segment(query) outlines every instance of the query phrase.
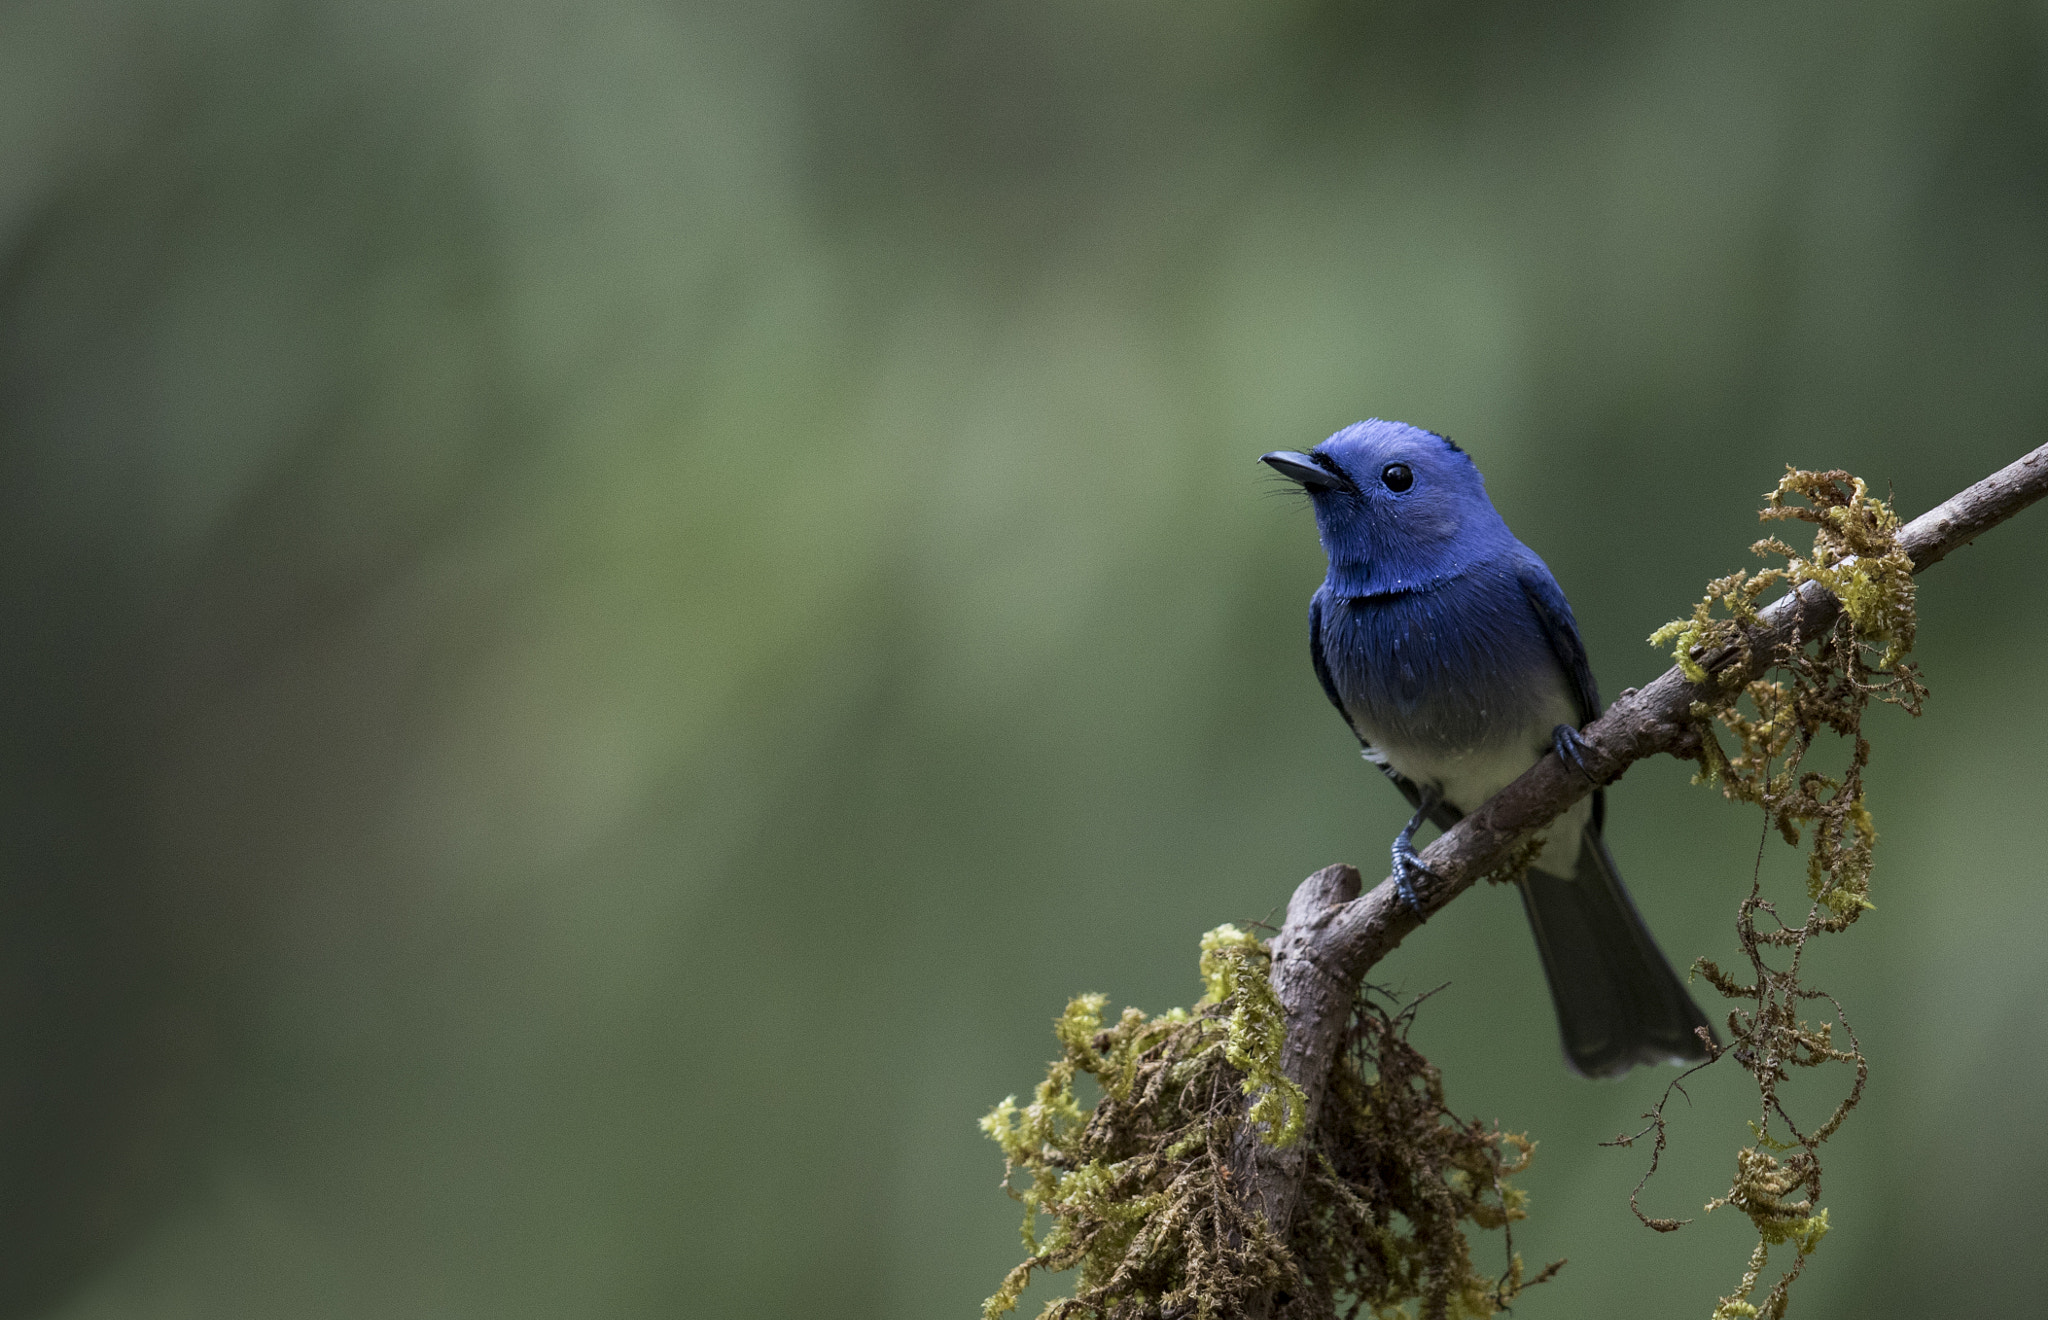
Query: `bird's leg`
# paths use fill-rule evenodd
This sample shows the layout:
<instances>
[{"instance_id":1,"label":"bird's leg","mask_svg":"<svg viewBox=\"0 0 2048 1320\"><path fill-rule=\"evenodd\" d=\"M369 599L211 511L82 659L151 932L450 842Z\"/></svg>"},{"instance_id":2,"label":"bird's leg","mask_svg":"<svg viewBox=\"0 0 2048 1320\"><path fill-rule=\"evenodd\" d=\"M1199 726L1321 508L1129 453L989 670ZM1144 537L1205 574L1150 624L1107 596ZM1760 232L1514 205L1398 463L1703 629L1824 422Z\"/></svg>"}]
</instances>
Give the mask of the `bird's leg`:
<instances>
[{"instance_id":1,"label":"bird's leg","mask_svg":"<svg viewBox=\"0 0 2048 1320\"><path fill-rule=\"evenodd\" d=\"M1588 768L1585 759L1586 745L1578 730L1568 724L1558 724L1553 731L1553 749L1560 761L1578 772L1590 784L1598 788L1598 781Z\"/></svg>"},{"instance_id":2,"label":"bird's leg","mask_svg":"<svg viewBox=\"0 0 2048 1320\"><path fill-rule=\"evenodd\" d=\"M1414 889L1411 874L1436 878L1421 862L1412 845L1412 839L1418 828L1440 802L1441 794L1429 788L1420 788L1420 803L1416 812L1398 834L1392 845L1392 873L1399 895L1420 920L1427 918Z\"/></svg>"}]
</instances>

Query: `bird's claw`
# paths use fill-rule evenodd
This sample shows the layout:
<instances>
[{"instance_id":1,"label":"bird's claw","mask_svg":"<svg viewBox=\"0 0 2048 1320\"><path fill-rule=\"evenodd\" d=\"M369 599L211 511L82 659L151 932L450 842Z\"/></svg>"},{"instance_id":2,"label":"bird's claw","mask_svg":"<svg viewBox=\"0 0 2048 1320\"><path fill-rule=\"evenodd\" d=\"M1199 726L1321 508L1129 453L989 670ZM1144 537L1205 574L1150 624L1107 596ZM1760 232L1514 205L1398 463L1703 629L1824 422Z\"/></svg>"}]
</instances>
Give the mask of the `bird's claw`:
<instances>
[{"instance_id":1,"label":"bird's claw","mask_svg":"<svg viewBox=\"0 0 2048 1320\"><path fill-rule=\"evenodd\" d=\"M1553 750L1562 762L1578 772L1588 783L1598 787L1598 781L1588 768L1586 762L1586 745L1578 730L1568 724L1558 724L1553 731Z\"/></svg>"},{"instance_id":2,"label":"bird's claw","mask_svg":"<svg viewBox=\"0 0 2048 1320\"><path fill-rule=\"evenodd\" d=\"M1434 796L1425 796L1418 810L1398 834L1392 845L1392 875L1398 894L1419 920L1426 920L1427 915L1414 888L1412 876L1438 878L1420 860L1412 844L1414 833L1438 802Z\"/></svg>"},{"instance_id":3,"label":"bird's claw","mask_svg":"<svg viewBox=\"0 0 2048 1320\"><path fill-rule=\"evenodd\" d=\"M1412 873L1423 877L1436 878L1420 861L1412 848L1404 848L1398 842L1393 849L1393 877L1398 895L1419 920L1426 920L1427 914L1422 905L1410 877Z\"/></svg>"}]
</instances>

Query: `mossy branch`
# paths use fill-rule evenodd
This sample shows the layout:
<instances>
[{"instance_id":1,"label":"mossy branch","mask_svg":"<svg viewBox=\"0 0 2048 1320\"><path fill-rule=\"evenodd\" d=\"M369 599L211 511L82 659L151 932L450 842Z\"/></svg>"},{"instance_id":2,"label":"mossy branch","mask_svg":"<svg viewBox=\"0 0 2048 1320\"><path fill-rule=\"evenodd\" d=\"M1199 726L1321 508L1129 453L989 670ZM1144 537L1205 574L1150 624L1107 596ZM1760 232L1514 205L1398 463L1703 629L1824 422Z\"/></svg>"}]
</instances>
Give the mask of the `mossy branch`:
<instances>
[{"instance_id":1,"label":"mossy branch","mask_svg":"<svg viewBox=\"0 0 2048 1320\"><path fill-rule=\"evenodd\" d=\"M1557 1269L1528 1274L1513 1249L1511 1223L1522 1218L1524 1196L1508 1179L1528 1166L1534 1146L1526 1137L1452 1114L1437 1070L1407 1041L1416 1003L1388 1008L1369 995L1361 997L1319 1126L1304 1132L1304 1097L1278 1070L1284 1036L1264 944L1230 925L1204 935L1200 965L1206 993L1194 1006L1151 1017L1133 1007L1106 1028L1102 995L1077 996L1053 1026L1062 1050L1027 1106L1007 1097L981 1124L1004 1151L1004 1187L1025 1209L1021 1233L1027 1254L984 1305L985 1320L1011 1313L1035 1273L1073 1271L1072 1292L1046 1303L1039 1320L1235 1320L1252 1299L1281 1284L1306 1303L1295 1315L1408 1317L1411 1301L1420 1320L1483 1320ZM1230 1181L1225 1160L1240 1133L1276 1149L1302 1149L1310 1170L1303 1210L1287 1240L1272 1234ZM1498 1275L1478 1270L1464 1231L1467 1225L1502 1232L1507 1267ZM1086 1076L1101 1090L1092 1112L1083 1108L1074 1088Z\"/></svg>"},{"instance_id":2,"label":"mossy branch","mask_svg":"<svg viewBox=\"0 0 2048 1320\"><path fill-rule=\"evenodd\" d=\"M1726 1056L1750 1073L1758 1087L1759 1117L1750 1123L1754 1144L1739 1150L1729 1192L1705 1208L1734 1207L1750 1217L1759 1239L1736 1289L1720 1299L1712 1320L1782 1320L1794 1285L1830 1225L1822 1205L1822 1148L1861 1100L1869 1070L1842 1004L1806 980L1801 967L1810 940L1841 934L1874 905L1868 900L1876 831L1865 801L1863 777L1872 752L1861 722L1872 699L1918 714L1927 692L1909 655L1916 627L1914 570L1893 511L1849 473L1791 471L1762 515L1767 520L1799 519L1815 526L1813 553L1803 557L1775 537L1757 542L1757 553L1782 557L1786 566L1719 578L1690 616L1654 633L1651 641L1674 641L1681 669L1705 652L1742 644L1741 629L1757 621L1753 601L1774 583L1818 582L1842 601L1842 618L1812 645L1778 658L1777 677L1752 680L1735 700L1694 707L1702 729L1697 782L1717 785L1727 798L1757 806L1789 846L1810 836L1806 916L1795 926L1762 891L1761 864L1737 913L1736 932L1749 966L1746 980L1701 957L1693 969L1726 998L1743 1004L1727 1016L1727 1050L1680 1076L1645 1116L1651 1126L1607 1144L1625 1146L1654 1131L1651 1162L1630 1203L1647 1227L1669 1233L1689 1221L1647 1217L1639 1207L1640 1192L1656 1170L1666 1137L1666 1105L1686 1077ZM1847 1065L1854 1079L1825 1122L1803 1131L1780 1096L1794 1069ZM1825 731L1851 744L1845 769L1832 775L1804 768L1808 754ZM1758 1296L1773 1246L1792 1245L1790 1266ZM1832 1008L1833 1021L1809 1021L1808 1009ZM1713 721L1734 737L1734 752L1724 749Z\"/></svg>"},{"instance_id":3,"label":"mossy branch","mask_svg":"<svg viewBox=\"0 0 2048 1320\"><path fill-rule=\"evenodd\" d=\"M1727 583L1746 611L1681 647L1678 664L1644 688L1626 690L1605 714L1582 730L1587 778L1549 754L1431 844L1421 855L1428 872L1415 887L1420 914L1402 901L1391 876L1363 895L1360 873L1345 864L1321 870L1298 886L1280 934L1271 942L1271 981L1286 1022L1280 1070L1300 1093L1306 1122L1313 1127L1326 1103L1334 1064L1344 1046L1364 975L1428 917L1483 877L1508 870L1526 841L1599 785L1613 781L1634 761L1661 752L1692 759L1713 756L1702 741L1698 715L1727 706L1770 668L1829 631L1846 606L1817 573L1760 611L1738 583ZM1916 575L2048 493L2048 446L2043 446L1904 526L1896 541ZM1302 1147L1269 1145L1246 1127L1233 1140L1228 1165L1230 1180L1263 1216L1266 1233L1285 1240L1313 1171ZM1848 593L1850 612L1876 608L1859 594L1853 560L1826 566ZM1271 1292L1247 1299L1246 1316L1265 1316L1272 1305Z\"/></svg>"}]
</instances>

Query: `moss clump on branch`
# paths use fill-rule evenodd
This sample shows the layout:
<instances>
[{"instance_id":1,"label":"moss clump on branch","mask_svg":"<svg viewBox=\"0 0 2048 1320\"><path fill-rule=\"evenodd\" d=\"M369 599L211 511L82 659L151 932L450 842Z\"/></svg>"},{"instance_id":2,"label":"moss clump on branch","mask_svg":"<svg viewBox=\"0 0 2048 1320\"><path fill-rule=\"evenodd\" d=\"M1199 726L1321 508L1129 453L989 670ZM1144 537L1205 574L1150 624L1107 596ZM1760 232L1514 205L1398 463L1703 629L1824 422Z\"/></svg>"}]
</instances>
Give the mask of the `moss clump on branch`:
<instances>
[{"instance_id":1,"label":"moss clump on branch","mask_svg":"<svg viewBox=\"0 0 2048 1320\"><path fill-rule=\"evenodd\" d=\"M1254 1293L1277 1291L1279 1316L1404 1315L1403 1303L1416 1300L1424 1317L1490 1316L1531 1280L1516 1257L1497 1280L1473 1270L1462 1224L1501 1229L1522 1216L1522 1195L1504 1180L1528 1164L1530 1142L1449 1115L1437 1073L1405 1040L1413 1007L1392 1015L1362 999L1321 1120L1308 1131L1303 1093L1279 1070L1285 1031L1264 945L1227 925L1203 937L1201 967L1206 993L1194 1008L1151 1017L1134 1008L1104 1027L1105 996L1087 994L1072 1001L1054 1027L1063 1051L1026 1106L1009 1097L981 1122L1005 1154L1005 1189L1025 1206L1025 1259L984 1306L990 1320L1013 1309L1034 1271L1079 1270L1074 1293L1046 1305L1044 1320L1138 1320L1235 1316ZM1308 1142L1305 1204L1285 1244L1238 1197L1225 1171L1234 1136L1249 1121L1270 1146ZM1091 1112L1083 1109L1074 1088L1082 1074L1095 1078L1102 1096Z\"/></svg>"},{"instance_id":2,"label":"moss clump on branch","mask_svg":"<svg viewBox=\"0 0 2048 1320\"><path fill-rule=\"evenodd\" d=\"M1772 658L1784 681L1760 679L1696 705L1703 781L1718 783L1727 797L1759 806L1789 844L1797 846L1806 827L1815 830L1808 865L1810 897L1828 908L1825 930L1841 930L1868 906L1867 884L1876 830L1863 801L1862 774L1871 750L1860 731L1863 712L1872 696L1918 714L1926 692L1907 656L1915 636L1915 593L1912 564L1898 540L1899 519L1856 478L1843 471L1813 472L1790 469L1759 516L1766 520L1798 519L1815 526L1814 551L1803 557L1775 536L1755 542L1754 553L1782 556L1787 565L1750 574L1741 571L1713 582L1690 618L1670 623L1650 636L1652 644L1674 643L1674 659L1695 684L1710 681L1702 658L1747 647L1746 629L1758 623L1757 598L1773 586L1821 585L1842 601L1842 616L1812 649ZM1823 728L1852 741L1849 765L1840 777L1801 770L1805 755ZM1736 738L1737 752L1728 754L1712 731L1711 720L1717 720ZM1785 503L1794 495L1808 500L1804 506Z\"/></svg>"},{"instance_id":3,"label":"moss clump on branch","mask_svg":"<svg viewBox=\"0 0 2048 1320\"><path fill-rule=\"evenodd\" d=\"M1812 553L1802 557L1777 537L1757 541L1754 551L1784 557L1786 566L1717 579L1691 616L1653 633L1652 644L1672 643L1680 668L1713 695L1693 706L1703 782L1717 783L1728 798L1758 806L1788 844L1797 847L1808 829L1807 913L1799 925L1788 924L1762 892L1760 872L1738 910L1738 935L1750 967L1747 980L1702 957L1694 966L1722 995L1745 1005L1729 1014L1730 1054L1756 1078L1762 1107L1727 1193L1706 1207L1734 1206L1750 1217L1759 1237L1737 1290L1719 1300L1713 1320L1777 1319L1786 1313L1789 1289L1829 1228L1828 1213L1821 1206L1821 1148L1861 1099L1868 1068L1839 1001L1802 981L1802 963L1810 939L1843 931L1873 906L1868 897L1876 828L1864 801L1863 773L1871 751L1860 724L1872 697L1918 714L1926 692L1907 657L1915 630L1913 564L1898 540L1899 520L1860 480L1843 471L1787 471L1760 517L1806 521L1816 529ZM1746 662L1746 628L1758 622L1757 598L1772 586L1810 583L1827 588L1843 605L1835 625L1810 647L1769 658L1780 678L1715 691L1709 662L1730 651ZM1827 1118L1809 1131L1794 1122L1779 1093L1791 1070L1830 1063L1850 1065L1855 1080ZM1838 776L1804 769L1805 758L1823 729L1849 741L1848 764ZM1792 1265L1753 1303L1772 1248L1790 1243L1796 1254ZM1657 1136L1650 1174L1665 1143L1663 1102L1649 1116ZM1802 1012L1824 1000L1833 1019L1809 1023ZM1651 1227L1670 1232L1684 1221L1643 1218ZM1713 721L1733 735L1736 751L1724 750ZM1766 959L1769 950L1784 958L1780 968Z\"/></svg>"},{"instance_id":4,"label":"moss clump on branch","mask_svg":"<svg viewBox=\"0 0 2048 1320\"><path fill-rule=\"evenodd\" d=\"M1513 1248L1510 1225L1525 1217L1526 1194L1506 1181L1528 1167L1535 1146L1527 1137L1454 1116L1446 1106L1440 1073L1406 1038L1420 999L1390 1011L1374 1001L1370 987L1355 1009L1348 1046L1335 1070L1304 1187L1304 1201L1292 1246L1304 1263L1300 1292L1278 1315L1304 1317L1372 1315L1378 1320L1409 1314L1405 1304L1413 1300L1423 1320L1490 1316L1505 1309L1520 1292L1553 1276L1565 1263L1558 1260L1529 1277ZM1504 1233L1507 1262L1504 1274L1491 1278L1474 1269L1463 1224Z\"/></svg>"}]
</instances>

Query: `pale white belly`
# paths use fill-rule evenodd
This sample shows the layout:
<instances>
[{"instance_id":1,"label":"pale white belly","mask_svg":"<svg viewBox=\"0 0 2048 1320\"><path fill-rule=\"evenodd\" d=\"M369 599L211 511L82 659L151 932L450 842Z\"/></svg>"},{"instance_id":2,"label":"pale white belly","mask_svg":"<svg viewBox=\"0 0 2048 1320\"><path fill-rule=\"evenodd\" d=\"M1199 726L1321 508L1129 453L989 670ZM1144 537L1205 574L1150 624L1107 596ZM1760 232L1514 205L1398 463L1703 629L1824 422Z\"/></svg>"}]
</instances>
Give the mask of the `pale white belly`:
<instances>
[{"instance_id":1,"label":"pale white belly","mask_svg":"<svg viewBox=\"0 0 2048 1320\"><path fill-rule=\"evenodd\" d=\"M1514 736L1481 746L1453 751L1417 745L1404 746L1375 739L1371 730L1360 730L1386 764L1419 786L1434 787L1444 800L1462 812L1469 812L1518 777L1550 749L1553 731L1558 723L1576 723L1576 713L1562 693L1542 713L1541 720ZM1583 799L1550 826L1545 846L1534 865L1544 872L1570 878L1575 872L1591 807L1591 797Z\"/></svg>"}]
</instances>

